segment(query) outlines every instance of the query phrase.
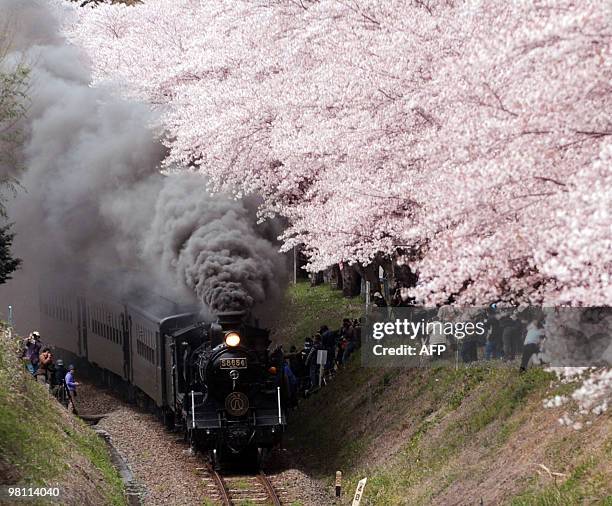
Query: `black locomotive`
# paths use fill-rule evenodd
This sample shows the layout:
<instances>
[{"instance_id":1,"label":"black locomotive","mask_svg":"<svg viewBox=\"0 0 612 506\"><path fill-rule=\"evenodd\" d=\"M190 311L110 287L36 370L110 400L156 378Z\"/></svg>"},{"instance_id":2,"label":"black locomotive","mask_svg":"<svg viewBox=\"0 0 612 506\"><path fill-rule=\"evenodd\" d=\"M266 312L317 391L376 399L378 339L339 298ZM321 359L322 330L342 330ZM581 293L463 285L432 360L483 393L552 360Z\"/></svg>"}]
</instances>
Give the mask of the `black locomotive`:
<instances>
[{"instance_id":1,"label":"black locomotive","mask_svg":"<svg viewBox=\"0 0 612 506\"><path fill-rule=\"evenodd\" d=\"M286 423L285 410L287 394L282 354L270 354L268 350L270 343L269 332L249 323L249 317L243 312L218 313L218 320L210 324L197 323L172 333L173 379L174 383L170 397L176 419L185 429L188 437L193 445L211 452L213 460L216 464L233 456L243 457L250 461L260 460L264 451L279 443Z\"/></svg>"},{"instance_id":2,"label":"black locomotive","mask_svg":"<svg viewBox=\"0 0 612 506\"><path fill-rule=\"evenodd\" d=\"M100 369L108 384L126 389L132 397L144 399L160 413L169 427L183 430L191 444L210 453L217 467L224 459L236 456L254 463L260 460L264 452L280 442L286 423L285 411L287 392L282 353L269 353L269 331L259 327L246 312L219 313L215 322L200 322L197 312L183 311L170 301L148 295L139 297L139 304L104 297L99 293L59 293L52 291L40 291L41 331L45 342L85 360Z\"/></svg>"}]
</instances>

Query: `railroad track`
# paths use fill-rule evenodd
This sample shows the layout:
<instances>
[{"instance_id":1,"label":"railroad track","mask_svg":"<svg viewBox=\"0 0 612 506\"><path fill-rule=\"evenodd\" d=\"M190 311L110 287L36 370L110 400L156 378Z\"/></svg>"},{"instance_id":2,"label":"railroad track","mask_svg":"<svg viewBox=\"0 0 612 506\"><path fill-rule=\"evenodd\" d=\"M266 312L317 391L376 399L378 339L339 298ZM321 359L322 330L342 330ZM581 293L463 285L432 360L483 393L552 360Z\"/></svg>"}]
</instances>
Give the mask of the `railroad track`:
<instances>
[{"instance_id":1,"label":"railroad track","mask_svg":"<svg viewBox=\"0 0 612 506\"><path fill-rule=\"evenodd\" d=\"M280 497L270 479L263 472L253 475L243 475L223 476L210 465L205 468L197 468L202 474L202 478L208 490L208 496L216 500L225 506L239 506L242 504L255 504L269 506L282 506L283 503ZM281 495L285 492L281 487L277 487Z\"/></svg>"}]
</instances>

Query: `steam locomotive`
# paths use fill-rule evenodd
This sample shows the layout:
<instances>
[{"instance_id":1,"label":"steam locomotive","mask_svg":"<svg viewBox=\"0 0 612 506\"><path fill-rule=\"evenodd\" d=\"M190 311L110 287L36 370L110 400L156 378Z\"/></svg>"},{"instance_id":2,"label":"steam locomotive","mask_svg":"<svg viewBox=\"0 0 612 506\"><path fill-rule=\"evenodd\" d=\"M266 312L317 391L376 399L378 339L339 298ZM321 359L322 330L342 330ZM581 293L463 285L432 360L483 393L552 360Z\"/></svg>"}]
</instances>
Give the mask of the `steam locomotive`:
<instances>
[{"instance_id":1,"label":"steam locomotive","mask_svg":"<svg viewBox=\"0 0 612 506\"><path fill-rule=\"evenodd\" d=\"M216 466L227 459L236 456L255 462L261 462L265 450L271 448L280 442L285 424L285 406L288 393L284 374L282 353L269 353L269 331L250 324L247 315L242 312L219 313L217 322L210 324L196 323L171 334L173 383L168 405L174 406L174 415L186 429L187 436L194 446L209 450Z\"/></svg>"},{"instance_id":2,"label":"steam locomotive","mask_svg":"<svg viewBox=\"0 0 612 506\"><path fill-rule=\"evenodd\" d=\"M168 427L182 430L193 446L210 453L216 467L232 456L255 463L260 462L266 450L280 443L286 424L287 387L284 374L282 353L269 353L269 331L259 327L249 314L242 312L219 313L215 322L201 322L196 311L183 311L173 302L146 293L125 302L104 296L99 292L79 293L61 293L40 289L41 331L44 342L93 365L111 387L125 389L129 396L151 405L163 418Z\"/></svg>"}]
</instances>

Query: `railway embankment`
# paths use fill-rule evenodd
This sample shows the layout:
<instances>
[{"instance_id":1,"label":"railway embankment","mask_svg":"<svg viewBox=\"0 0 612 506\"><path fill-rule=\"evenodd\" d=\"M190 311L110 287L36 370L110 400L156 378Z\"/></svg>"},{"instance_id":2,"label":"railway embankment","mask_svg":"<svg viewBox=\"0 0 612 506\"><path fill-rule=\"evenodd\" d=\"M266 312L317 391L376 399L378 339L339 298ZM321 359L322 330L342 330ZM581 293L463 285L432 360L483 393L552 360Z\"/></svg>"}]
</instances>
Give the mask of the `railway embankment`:
<instances>
[{"instance_id":1,"label":"railway embankment","mask_svg":"<svg viewBox=\"0 0 612 506\"><path fill-rule=\"evenodd\" d=\"M358 480L368 477L363 504L388 505L406 504L419 505L509 504L518 506L529 505L612 504L612 417L609 412L581 416L571 402L555 407L544 408L546 400L567 395L576 389L576 384L562 383L551 373L538 368L519 375L517 364L460 368L396 369L379 370L363 368L356 357L326 388L302 403L297 414L302 423L290 425L287 444L291 454L300 456L299 468L312 477L320 478L332 490L335 470L343 470L345 495L341 503L349 504ZM572 426L560 424L564 417L580 420Z\"/></svg>"},{"instance_id":2,"label":"railway embankment","mask_svg":"<svg viewBox=\"0 0 612 506\"><path fill-rule=\"evenodd\" d=\"M374 369L362 367L358 352L324 389L301 402L292 419L285 442L289 454L297 460L292 465L324 486L328 497L333 497L335 472L343 471L343 494L340 504L350 504L358 481L368 477L362 504L381 505L484 505L543 506L583 504L612 505L612 414L609 409L583 415L571 395L579 386L580 380L561 381L554 374L541 369L531 369L525 374L519 374L518 364L489 363L475 367L440 367L417 369ZM305 282L289 287L284 314L291 315L277 326L288 343L297 344L321 325L337 326L343 316L357 317L362 310L359 299L343 299L340 293L325 286L310 287Z\"/></svg>"},{"instance_id":3,"label":"railway embankment","mask_svg":"<svg viewBox=\"0 0 612 506\"><path fill-rule=\"evenodd\" d=\"M127 504L122 480L112 461L105 441L80 420L70 414L28 375L18 357L18 341L0 332L0 487L8 490L9 486L20 488L27 494L34 494L27 504L53 504L72 505L95 504L120 505ZM0 504L15 504L17 499L5 497L0 499ZM49 497L55 492L58 497Z\"/></svg>"}]
</instances>

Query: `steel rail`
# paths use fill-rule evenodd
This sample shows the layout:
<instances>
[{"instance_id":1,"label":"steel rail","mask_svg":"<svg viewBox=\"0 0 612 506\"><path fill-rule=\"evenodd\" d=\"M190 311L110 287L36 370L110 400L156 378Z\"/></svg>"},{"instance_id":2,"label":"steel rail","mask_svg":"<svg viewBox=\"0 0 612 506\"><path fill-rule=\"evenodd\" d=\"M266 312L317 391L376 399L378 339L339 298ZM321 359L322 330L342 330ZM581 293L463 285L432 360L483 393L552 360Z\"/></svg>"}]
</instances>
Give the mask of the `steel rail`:
<instances>
[{"instance_id":1,"label":"steel rail","mask_svg":"<svg viewBox=\"0 0 612 506\"><path fill-rule=\"evenodd\" d=\"M267 476L261 471L257 477L260 482L264 487L274 506L282 506L280 499L276 493L272 484Z\"/></svg>"},{"instance_id":2,"label":"steel rail","mask_svg":"<svg viewBox=\"0 0 612 506\"><path fill-rule=\"evenodd\" d=\"M224 506L233 506L233 501L231 500L230 493L225 481L219 473L215 470L213 466L209 466L209 471L213 480L215 483L220 493L222 502Z\"/></svg>"}]
</instances>

